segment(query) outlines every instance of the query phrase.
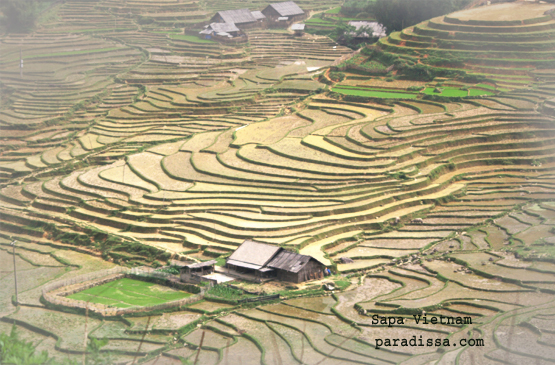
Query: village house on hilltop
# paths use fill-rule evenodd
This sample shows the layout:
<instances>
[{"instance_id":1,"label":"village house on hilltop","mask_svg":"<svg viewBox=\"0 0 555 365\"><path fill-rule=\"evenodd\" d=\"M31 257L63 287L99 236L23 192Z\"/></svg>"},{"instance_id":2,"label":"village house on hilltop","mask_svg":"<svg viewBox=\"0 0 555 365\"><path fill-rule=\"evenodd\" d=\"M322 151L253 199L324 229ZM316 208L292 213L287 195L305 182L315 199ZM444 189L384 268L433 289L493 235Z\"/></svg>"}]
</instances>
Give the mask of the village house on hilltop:
<instances>
[{"instance_id":1,"label":"village house on hilltop","mask_svg":"<svg viewBox=\"0 0 555 365\"><path fill-rule=\"evenodd\" d=\"M241 9L237 10L233 10L219 11L211 18L210 23L224 23L233 24L240 29L249 29L253 28L260 27L262 22L264 22L266 17L262 13L258 11L252 12L248 9Z\"/></svg>"},{"instance_id":2,"label":"village house on hilltop","mask_svg":"<svg viewBox=\"0 0 555 365\"><path fill-rule=\"evenodd\" d=\"M288 27L294 22L305 19L307 14L293 1L275 3L268 5L263 11L251 11L247 8L243 9L219 11L210 19L210 24L204 26L203 30L199 32L199 37L207 39L214 39L226 41L246 41L247 37L243 31L250 29L263 28Z\"/></svg>"},{"instance_id":3,"label":"village house on hilltop","mask_svg":"<svg viewBox=\"0 0 555 365\"><path fill-rule=\"evenodd\" d=\"M310 256L298 254L284 249L281 247L262 243L251 240L245 240L226 261L227 268L238 273L253 275L260 280L274 278L279 280L297 283L312 280L324 278L324 265L317 260Z\"/></svg>"},{"instance_id":4,"label":"village house on hilltop","mask_svg":"<svg viewBox=\"0 0 555 365\"><path fill-rule=\"evenodd\" d=\"M289 22L293 22L302 20L306 18L306 14L296 3L292 1L286 2L274 3L267 6L262 12L268 20L274 21L285 20Z\"/></svg>"}]
</instances>

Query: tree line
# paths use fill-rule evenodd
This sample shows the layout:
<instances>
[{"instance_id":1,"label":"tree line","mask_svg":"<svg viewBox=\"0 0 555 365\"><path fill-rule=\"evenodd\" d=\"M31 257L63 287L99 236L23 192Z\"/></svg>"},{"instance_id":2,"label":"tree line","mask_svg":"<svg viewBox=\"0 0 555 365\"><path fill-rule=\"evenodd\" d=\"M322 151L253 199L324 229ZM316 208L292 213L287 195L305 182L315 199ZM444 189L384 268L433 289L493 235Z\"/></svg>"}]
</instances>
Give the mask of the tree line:
<instances>
[{"instance_id":1,"label":"tree line","mask_svg":"<svg viewBox=\"0 0 555 365\"><path fill-rule=\"evenodd\" d=\"M354 15L362 13L372 14L378 23L386 27L388 33L395 31L399 31L405 28L416 24L428 19L450 13L462 9L466 6L471 3L471 0L347 0L342 8L342 12L346 15Z\"/></svg>"}]
</instances>

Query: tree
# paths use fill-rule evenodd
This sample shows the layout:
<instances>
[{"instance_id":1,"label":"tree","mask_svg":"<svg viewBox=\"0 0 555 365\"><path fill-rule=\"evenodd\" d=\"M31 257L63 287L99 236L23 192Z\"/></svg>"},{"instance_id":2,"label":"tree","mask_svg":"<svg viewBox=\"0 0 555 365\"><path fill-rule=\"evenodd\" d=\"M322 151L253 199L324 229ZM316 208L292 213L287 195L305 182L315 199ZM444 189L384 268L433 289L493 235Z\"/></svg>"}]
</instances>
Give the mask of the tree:
<instances>
[{"instance_id":1,"label":"tree","mask_svg":"<svg viewBox=\"0 0 555 365\"><path fill-rule=\"evenodd\" d=\"M456 11L461 9L465 6L470 3L470 0L377 0L373 6L372 11L377 21L386 27L388 33L395 31L399 31L407 27L414 25L423 21L429 19Z\"/></svg>"},{"instance_id":2,"label":"tree","mask_svg":"<svg viewBox=\"0 0 555 365\"><path fill-rule=\"evenodd\" d=\"M86 365L101 365L110 364L114 362L112 356L108 353L101 353L101 348L107 345L109 341L105 338L99 339L101 338L90 338L87 346Z\"/></svg>"},{"instance_id":3,"label":"tree","mask_svg":"<svg viewBox=\"0 0 555 365\"><path fill-rule=\"evenodd\" d=\"M3 333L0 334L0 364L13 365L34 365L51 364L53 359L49 359L47 351L43 351L37 354L35 352L35 347L31 342L27 342L18 338L18 336L15 325L12 328L10 335Z\"/></svg>"},{"instance_id":4,"label":"tree","mask_svg":"<svg viewBox=\"0 0 555 365\"><path fill-rule=\"evenodd\" d=\"M333 39L342 44L348 44L351 42L356 31L356 27L343 23L339 23L330 34L329 36Z\"/></svg>"},{"instance_id":5,"label":"tree","mask_svg":"<svg viewBox=\"0 0 555 365\"><path fill-rule=\"evenodd\" d=\"M0 8L4 15L3 22L6 24L8 31L15 32L22 32L31 30L34 26L39 12L39 7L36 0L0 0Z\"/></svg>"}]
</instances>

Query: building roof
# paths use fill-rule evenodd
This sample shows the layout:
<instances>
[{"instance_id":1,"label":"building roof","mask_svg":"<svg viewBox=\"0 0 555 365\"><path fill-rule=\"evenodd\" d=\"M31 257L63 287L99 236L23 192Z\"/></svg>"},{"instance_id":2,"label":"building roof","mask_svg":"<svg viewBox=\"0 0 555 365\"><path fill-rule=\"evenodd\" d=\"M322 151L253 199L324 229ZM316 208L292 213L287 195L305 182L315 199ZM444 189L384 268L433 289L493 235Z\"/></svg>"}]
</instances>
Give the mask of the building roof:
<instances>
[{"instance_id":1,"label":"building roof","mask_svg":"<svg viewBox=\"0 0 555 365\"><path fill-rule=\"evenodd\" d=\"M253 15L249 9L239 9L237 10L230 10L220 11L215 14L218 15L222 18L225 23L232 23L239 24L253 22L257 20Z\"/></svg>"},{"instance_id":2,"label":"building roof","mask_svg":"<svg viewBox=\"0 0 555 365\"><path fill-rule=\"evenodd\" d=\"M255 19L260 20L260 19L264 19L267 17L260 11L252 11L251 13Z\"/></svg>"},{"instance_id":3,"label":"building roof","mask_svg":"<svg viewBox=\"0 0 555 365\"><path fill-rule=\"evenodd\" d=\"M239 32L240 30L236 27L234 23L212 23L207 27L211 29L216 33L220 33L225 32L225 33L232 32Z\"/></svg>"},{"instance_id":4,"label":"building roof","mask_svg":"<svg viewBox=\"0 0 555 365\"><path fill-rule=\"evenodd\" d=\"M274 3L267 6L272 8L277 11L280 16L292 16L304 14L304 12L295 2L291 1L276 3Z\"/></svg>"},{"instance_id":5,"label":"building roof","mask_svg":"<svg viewBox=\"0 0 555 365\"><path fill-rule=\"evenodd\" d=\"M356 35L357 37L370 38L370 37L377 38L381 38L386 36L386 31L382 24L376 22L358 21L348 21L348 25L354 26L358 32L361 28L365 28L369 30L360 34L352 33L352 35ZM367 32L371 31L372 33L371 35Z\"/></svg>"},{"instance_id":6,"label":"building roof","mask_svg":"<svg viewBox=\"0 0 555 365\"><path fill-rule=\"evenodd\" d=\"M282 249L281 247L257 242L252 240L245 240L234 252L228 259L227 263L232 265L255 269L259 269L264 266Z\"/></svg>"},{"instance_id":7,"label":"building roof","mask_svg":"<svg viewBox=\"0 0 555 365\"><path fill-rule=\"evenodd\" d=\"M312 257L310 256L298 254L287 250L281 250L267 265L267 267L284 270L290 272L297 273L309 262Z\"/></svg>"},{"instance_id":8,"label":"building roof","mask_svg":"<svg viewBox=\"0 0 555 365\"><path fill-rule=\"evenodd\" d=\"M201 262L192 264L185 266L185 267L193 269L198 268L206 267L211 266L216 264L216 260L211 260L209 261Z\"/></svg>"},{"instance_id":9,"label":"building roof","mask_svg":"<svg viewBox=\"0 0 555 365\"><path fill-rule=\"evenodd\" d=\"M291 29L295 31L296 30L304 30L305 28L305 24L293 24L291 27Z\"/></svg>"}]
</instances>

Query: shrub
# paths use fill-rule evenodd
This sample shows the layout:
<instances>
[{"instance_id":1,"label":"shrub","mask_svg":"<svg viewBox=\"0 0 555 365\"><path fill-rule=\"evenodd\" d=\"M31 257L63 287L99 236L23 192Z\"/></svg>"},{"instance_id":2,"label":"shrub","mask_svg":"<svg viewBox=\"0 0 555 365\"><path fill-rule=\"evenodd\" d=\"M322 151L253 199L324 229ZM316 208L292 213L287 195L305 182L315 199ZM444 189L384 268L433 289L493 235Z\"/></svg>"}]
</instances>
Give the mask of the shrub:
<instances>
[{"instance_id":1,"label":"shrub","mask_svg":"<svg viewBox=\"0 0 555 365\"><path fill-rule=\"evenodd\" d=\"M218 297L228 299L234 300L243 298L244 292L241 290L230 287L226 285L218 284L220 285L216 285L210 289L207 293L207 294Z\"/></svg>"},{"instance_id":2,"label":"shrub","mask_svg":"<svg viewBox=\"0 0 555 365\"><path fill-rule=\"evenodd\" d=\"M158 271L168 273L174 275L179 275L180 273L179 267L175 266L170 266L168 267L159 269Z\"/></svg>"},{"instance_id":3,"label":"shrub","mask_svg":"<svg viewBox=\"0 0 555 365\"><path fill-rule=\"evenodd\" d=\"M345 80L346 76L343 72L331 72L329 73L329 77L332 81L336 82L340 82L344 80Z\"/></svg>"},{"instance_id":4,"label":"shrub","mask_svg":"<svg viewBox=\"0 0 555 365\"><path fill-rule=\"evenodd\" d=\"M137 21L140 25L150 24L154 22L154 19L149 17L139 16L139 17Z\"/></svg>"},{"instance_id":5,"label":"shrub","mask_svg":"<svg viewBox=\"0 0 555 365\"><path fill-rule=\"evenodd\" d=\"M10 335L3 333L0 334L0 363L27 364L42 364L50 362L47 351L43 350L40 354L35 354L35 346L30 342L19 339L17 334L15 324L12 328Z\"/></svg>"}]
</instances>

